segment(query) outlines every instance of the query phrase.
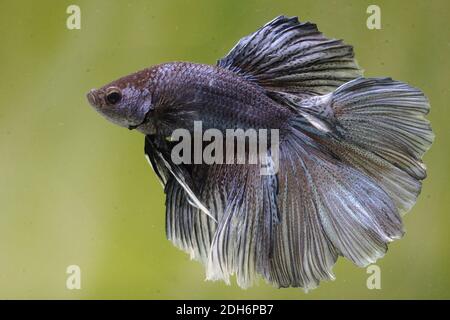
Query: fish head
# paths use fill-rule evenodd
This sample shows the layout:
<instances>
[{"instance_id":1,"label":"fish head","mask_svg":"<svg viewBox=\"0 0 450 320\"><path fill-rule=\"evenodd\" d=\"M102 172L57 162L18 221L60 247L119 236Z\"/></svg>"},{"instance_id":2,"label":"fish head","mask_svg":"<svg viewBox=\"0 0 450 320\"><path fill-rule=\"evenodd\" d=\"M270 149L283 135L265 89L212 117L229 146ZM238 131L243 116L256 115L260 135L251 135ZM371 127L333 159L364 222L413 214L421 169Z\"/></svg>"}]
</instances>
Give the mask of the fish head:
<instances>
[{"instance_id":1,"label":"fish head","mask_svg":"<svg viewBox=\"0 0 450 320\"><path fill-rule=\"evenodd\" d=\"M151 83L152 73L148 70L143 70L121 78L103 86L98 89L92 89L87 94L87 99L94 109L111 122L123 127L134 129L145 125L148 121L148 117L153 108L152 104Z\"/></svg>"}]
</instances>

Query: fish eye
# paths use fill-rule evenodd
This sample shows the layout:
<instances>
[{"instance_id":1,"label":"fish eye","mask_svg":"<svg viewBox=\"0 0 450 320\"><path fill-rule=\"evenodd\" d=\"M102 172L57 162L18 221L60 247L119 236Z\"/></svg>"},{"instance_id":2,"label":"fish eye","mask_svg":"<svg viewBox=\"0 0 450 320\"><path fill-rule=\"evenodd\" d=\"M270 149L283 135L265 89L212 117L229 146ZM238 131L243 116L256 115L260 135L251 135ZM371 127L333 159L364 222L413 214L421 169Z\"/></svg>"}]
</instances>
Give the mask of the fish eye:
<instances>
[{"instance_id":1,"label":"fish eye","mask_svg":"<svg viewBox=\"0 0 450 320\"><path fill-rule=\"evenodd\" d=\"M109 104L113 105L119 102L122 98L122 94L118 88L113 88L109 89L106 95L106 99Z\"/></svg>"}]
</instances>

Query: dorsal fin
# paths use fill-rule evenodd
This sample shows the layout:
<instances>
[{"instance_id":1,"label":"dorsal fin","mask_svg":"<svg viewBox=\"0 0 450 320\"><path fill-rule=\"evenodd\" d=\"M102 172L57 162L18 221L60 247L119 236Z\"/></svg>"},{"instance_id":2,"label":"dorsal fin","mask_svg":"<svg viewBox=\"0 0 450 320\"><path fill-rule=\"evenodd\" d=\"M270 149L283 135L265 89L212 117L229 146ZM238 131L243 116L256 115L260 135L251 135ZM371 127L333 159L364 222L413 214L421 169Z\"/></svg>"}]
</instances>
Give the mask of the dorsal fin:
<instances>
[{"instance_id":1,"label":"dorsal fin","mask_svg":"<svg viewBox=\"0 0 450 320\"><path fill-rule=\"evenodd\" d=\"M241 39L227 56L218 61L218 66L228 69L256 82L270 92L286 92L302 97L325 94L332 91L342 84L362 75L362 71L358 66L355 60L352 46L344 44L341 40L329 39L319 32L315 24L308 22L299 22L297 17L291 17L279 16L255 32Z\"/></svg>"}]
</instances>

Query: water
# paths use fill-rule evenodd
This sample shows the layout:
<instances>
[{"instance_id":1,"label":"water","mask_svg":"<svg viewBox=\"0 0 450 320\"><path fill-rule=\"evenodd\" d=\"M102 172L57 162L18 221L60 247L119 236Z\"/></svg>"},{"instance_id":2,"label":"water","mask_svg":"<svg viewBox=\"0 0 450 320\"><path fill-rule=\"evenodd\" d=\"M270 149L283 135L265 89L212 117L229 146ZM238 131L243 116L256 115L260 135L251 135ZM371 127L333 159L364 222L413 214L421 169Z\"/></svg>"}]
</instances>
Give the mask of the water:
<instances>
[{"instance_id":1,"label":"water","mask_svg":"<svg viewBox=\"0 0 450 320\"><path fill-rule=\"evenodd\" d=\"M0 118L0 298L281 298L298 299L321 298L450 298L450 258L449 225L450 137L447 122L450 115L449 73L450 33L448 26L450 3L446 1L377 1L382 13L382 30L366 29L366 9L371 1L224 1L146 1L76 1L81 9L81 30L66 30L66 9L70 1L30 1L2 1L0 7L0 68L2 76ZM305 295L300 289L275 289L261 282L259 286L246 290L219 282L204 282L204 269L164 238L164 196L156 176L147 165L143 155L143 136L112 125L97 115L87 103L85 94L89 89L153 64L175 60L213 63L228 52L238 39L279 14L298 15L301 19L314 21L324 33L354 45L357 58L368 76L390 76L421 88L429 97L432 107L430 118L437 137L432 148L425 157L429 175L417 204L406 217L407 236L390 246L388 254L378 264L382 270L381 290L368 290L366 286L367 272L340 258L334 270L338 278ZM81 267L81 290L67 290L66 285L66 268L73 263Z\"/></svg>"}]
</instances>

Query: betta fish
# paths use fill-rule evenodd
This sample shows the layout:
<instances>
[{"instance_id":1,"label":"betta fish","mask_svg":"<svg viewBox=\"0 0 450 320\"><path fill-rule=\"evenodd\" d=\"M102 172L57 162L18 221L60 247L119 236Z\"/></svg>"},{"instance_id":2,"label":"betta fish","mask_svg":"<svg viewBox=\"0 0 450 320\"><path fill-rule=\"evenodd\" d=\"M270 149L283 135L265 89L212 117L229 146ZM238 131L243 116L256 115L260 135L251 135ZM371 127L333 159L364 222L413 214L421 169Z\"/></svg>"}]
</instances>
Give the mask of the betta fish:
<instances>
[{"instance_id":1,"label":"betta fish","mask_svg":"<svg viewBox=\"0 0 450 320\"><path fill-rule=\"evenodd\" d=\"M300 287L306 290L317 287L321 280L334 280L333 267L340 255L361 267L369 265L385 254L389 243L405 234L401 217L416 203L427 170L421 159L434 140L430 124L425 117L430 108L428 100L420 90L390 78L364 78L354 56L353 48L342 41L325 37L312 22L301 22L295 17L279 16L251 34L241 39L229 53L214 65L185 62L173 62L156 65L121 78L88 93L87 98L94 109L108 120L122 127L139 131L145 135L145 155L163 186L166 197L166 232L168 240L205 266L207 279L229 282L232 275L236 276L237 284L243 288L249 287L260 277L276 287ZM260 173L262 164L213 162L181 162L172 155L176 145L171 138L172 133L180 128L194 135L195 123L202 123L202 130L213 129L221 133L229 129L278 130L278 143L270 144L262 157L269 168L277 161L277 169L265 174ZM206 148L204 140L199 151ZM245 144L245 154L250 152Z\"/></svg>"}]
</instances>

